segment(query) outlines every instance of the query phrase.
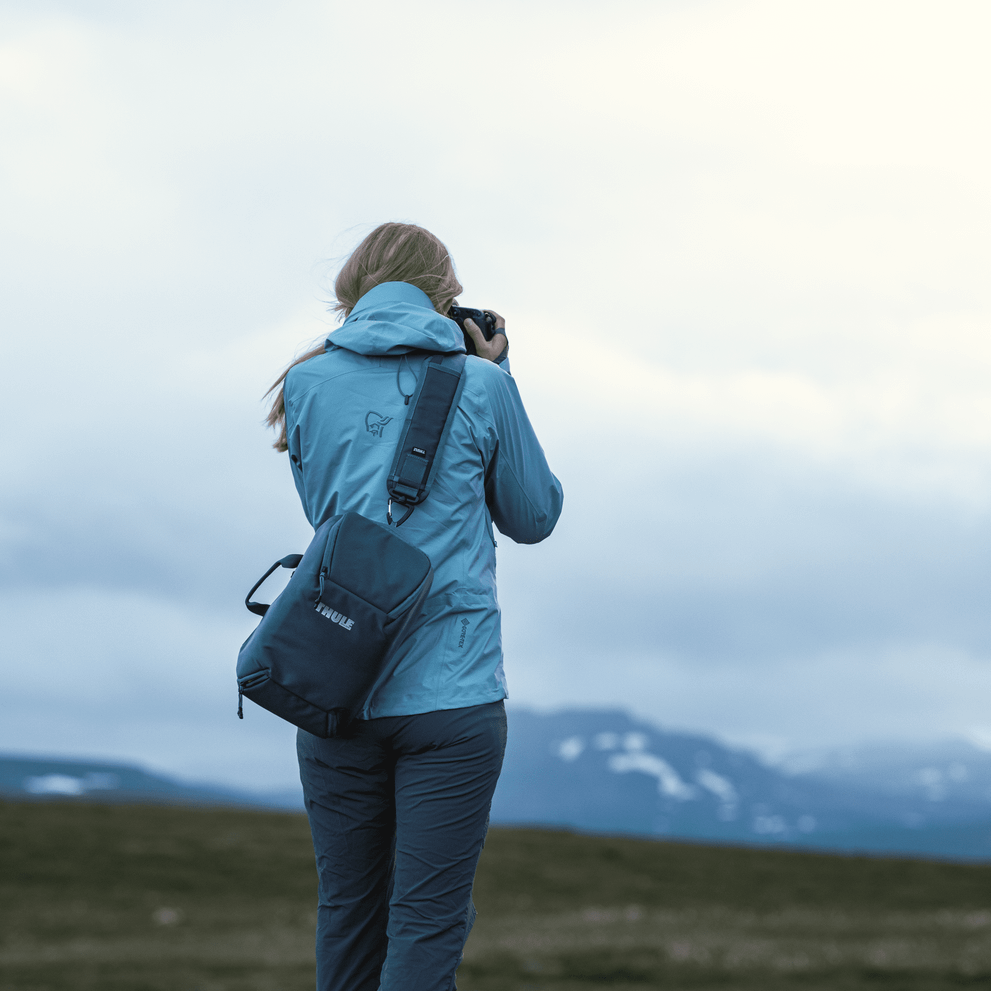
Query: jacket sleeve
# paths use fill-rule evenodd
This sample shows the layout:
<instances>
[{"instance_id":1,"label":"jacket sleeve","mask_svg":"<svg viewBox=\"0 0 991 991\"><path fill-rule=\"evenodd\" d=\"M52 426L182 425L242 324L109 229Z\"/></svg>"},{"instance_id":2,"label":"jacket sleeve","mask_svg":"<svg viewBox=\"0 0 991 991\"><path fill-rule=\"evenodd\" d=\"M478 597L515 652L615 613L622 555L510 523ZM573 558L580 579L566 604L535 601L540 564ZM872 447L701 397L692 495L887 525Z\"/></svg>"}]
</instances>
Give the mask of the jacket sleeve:
<instances>
[{"instance_id":1,"label":"jacket sleeve","mask_svg":"<svg viewBox=\"0 0 991 991\"><path fill-rule=\"evenodd\" d=\"M563 502L563 488L551 471L525 411L515 381L503 370L490 365L491 371L485 375L486 410L491 417L493 434L485 478L486 501L493 521L501 533L518 543L536 544L550 535L561 513Z\"/></svg>"},{"instance_id":2,"label":"jacket sleeve","mask_svg":"<svg viewBox=\"0 0 991 991\"><path fill-rule=\"evenodd\" d=\"M296 412L291 395L288 374L283 386L283 393L286 419L285 424L287 436L288 454L294 483L305 515L312 526L316 527L312 517L306 494L302 468L302 456L299 425L296 421Z\"/></svg>"}]
</instances>

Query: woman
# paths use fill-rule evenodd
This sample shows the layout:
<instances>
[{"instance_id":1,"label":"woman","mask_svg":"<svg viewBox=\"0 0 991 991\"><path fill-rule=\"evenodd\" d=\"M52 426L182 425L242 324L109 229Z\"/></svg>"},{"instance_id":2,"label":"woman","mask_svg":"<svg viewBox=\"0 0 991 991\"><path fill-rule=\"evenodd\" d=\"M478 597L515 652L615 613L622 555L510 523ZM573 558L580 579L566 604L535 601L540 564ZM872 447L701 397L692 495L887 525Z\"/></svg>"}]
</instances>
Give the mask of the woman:
<instances>
[{"instance_id":1,"label":"woman","mask_svg":"<svg viewBox=\"0 0 991 991\"><path fill-rule=\"evenodd\" d=\"M479 355L466 359L463 390L430 496L396 532L430 556L435 578L423 613L403 643L393 677L374 694L345 738L321 739L300 730L296 748L318 867L317 984L319 991L372 991L386 989L450 991L474 915L470 892L505 747L504 679L492 523L516 542L535 543L550 535L562 508L562 489L543 456L508 369L506 335L497 332L490 342L470 320L466 323ZM288 452L303 509L314 528L330 517L350 510L384 523L387 505L386 480L402 425L423 364L431 353L465 351L461 330L445 315L462 289L446 248L434 235L415 225L386 223L369 234L345 263L335 283L336 307L347 318L322 346L296 360L272 389L279 389L268 422L279 430L276 449Z\"/></svg>"}]
</instances>

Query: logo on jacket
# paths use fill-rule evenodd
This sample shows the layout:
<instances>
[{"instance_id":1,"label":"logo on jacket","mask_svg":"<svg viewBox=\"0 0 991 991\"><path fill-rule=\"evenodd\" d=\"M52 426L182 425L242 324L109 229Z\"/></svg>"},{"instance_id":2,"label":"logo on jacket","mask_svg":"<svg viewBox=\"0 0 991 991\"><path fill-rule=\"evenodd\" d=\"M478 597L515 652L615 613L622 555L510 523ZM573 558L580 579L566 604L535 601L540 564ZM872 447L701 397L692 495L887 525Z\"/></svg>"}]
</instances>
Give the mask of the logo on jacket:
<instances>
[{"instance_id":1,"label":"logo on jacket","mask_svg":"<svg viewBox=\"0 0 991 991\"><path fill-rule=\"evenodd\" d=\"M384 427L391 421L392 417L383 416L375 411L369 411L365 418L366 430L374 436L378 437L382 437Z\"/></svg>"},{"instance_id":2,"label":"logo on jacket","mask_svg":"<svg viewBox=\"0 0 991 991\"><path fill-rule=\"evenodd\" d=\"M331 609L321 602L317 602L315 607L316 611L325 617L338 624L347 631L351 631L355 620L349 618L338 612Z\"/></svg>"},{"instance_id":3,"label":"logo on jacket","mask_svg":"<svg viewBox=\"0 0 991 991\"><path fill-rule=\"evenodd\" d=\"M470 624L468 618L462 618L461 621L462 628L460 634L458 645L459 649L463 649L467 635L468 627Z\"/></svg>"}]
</instances>

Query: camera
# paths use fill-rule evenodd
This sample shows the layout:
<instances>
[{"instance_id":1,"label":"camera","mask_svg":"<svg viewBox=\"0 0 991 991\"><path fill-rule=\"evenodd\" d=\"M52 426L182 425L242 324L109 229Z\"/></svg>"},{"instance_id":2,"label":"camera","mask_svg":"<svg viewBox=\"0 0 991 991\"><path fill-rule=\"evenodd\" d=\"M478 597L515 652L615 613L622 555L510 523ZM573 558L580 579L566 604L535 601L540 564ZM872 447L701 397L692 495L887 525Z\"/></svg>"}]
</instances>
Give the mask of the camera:
<instances>
[{"instance_id":1,"label":"camera","mask_svg":"<svg viewBox=\"0 0 991 991\"><path fill-rule=\"evenodd\" d=\"M496 332L496 318L487 311L454 305L448 310L447 317L455 321L463 332L466 350L469 355L476 355L477 351L474 341L465 328L464 321L469 318L477 325L482 332L486 340L491 340Z\"/></svg>"}]
</instances>

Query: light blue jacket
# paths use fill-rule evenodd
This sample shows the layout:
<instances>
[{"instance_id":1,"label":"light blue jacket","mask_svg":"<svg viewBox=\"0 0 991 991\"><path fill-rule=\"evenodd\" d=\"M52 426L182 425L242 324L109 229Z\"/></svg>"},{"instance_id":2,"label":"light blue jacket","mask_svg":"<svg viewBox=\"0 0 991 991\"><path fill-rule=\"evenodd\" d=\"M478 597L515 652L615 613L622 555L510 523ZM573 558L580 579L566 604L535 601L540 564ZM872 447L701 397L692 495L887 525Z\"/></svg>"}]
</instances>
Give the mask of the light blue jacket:
<instances>
[{"instance_id":1,"label":"light blue jacket","mask_svg":"<svg viewBox=\"0 0 991 991\"><path fill-rule=\"evenodd\" d=\"M494 521L501 533L520 543L538 543L551 533L562 510L563 490L548 466L507 367L470 355L465 363L463 391L430 495L396 532L428 555L436 572L423 616L402 645L395 674L365 707L363 718L413 714L494 702L507 697L501 650L500 611L496 597ZM386 480L408 408L403 397L412 393L428 353L464 351L462 334L455 322L435 312L427 294L410 284L393 282L378 285L360 299L345 323L328 337L327 352L291 368L284 386L289 451L295 483L307 517L314 529L330 517L351 510L379 522L386 522Z\"/></svg>"}]
</instances>

